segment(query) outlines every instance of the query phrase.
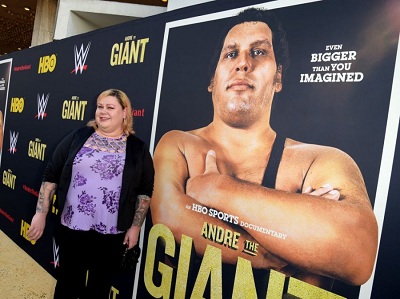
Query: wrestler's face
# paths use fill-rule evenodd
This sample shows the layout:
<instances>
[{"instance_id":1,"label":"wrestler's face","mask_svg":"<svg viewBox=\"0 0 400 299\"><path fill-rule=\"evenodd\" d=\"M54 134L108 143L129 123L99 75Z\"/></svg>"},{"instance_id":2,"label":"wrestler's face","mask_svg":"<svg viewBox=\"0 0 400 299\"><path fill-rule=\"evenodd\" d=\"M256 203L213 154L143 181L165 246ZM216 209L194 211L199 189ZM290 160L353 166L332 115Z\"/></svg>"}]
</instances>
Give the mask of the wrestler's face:
<instances>
[{"instance_id":1,"label":"wrestler's face","mask_svg":"<svg viewBox=\"0 0 400 299\"><path fill-rule=\"evenodd\" d=\"M227 34L216 69L215 74L208 89L212 94L214 109L214 119L218 118L231 126L238 127L246 127L252 124L256 121L269 121L269 116L273 97L275 92L279 92L282 88L281 81L281 68L277 68L272 41L272 33L268 25L262 22L246 22L235 26Z\"/></svg>"},{"instance_id":2,"label":"wrestler's face","mask_svg":"<svg viewBox=\"0 0 400 299\"><path fill-rule=\"evenodd\" d=\"M97 100L97 107L95 115L96 122L101 133L111 137L116 137L122 134L123 126L123 120L126 114L126 108L123 108L115 96L105 96Z\"/></svg>"}]
</instances>

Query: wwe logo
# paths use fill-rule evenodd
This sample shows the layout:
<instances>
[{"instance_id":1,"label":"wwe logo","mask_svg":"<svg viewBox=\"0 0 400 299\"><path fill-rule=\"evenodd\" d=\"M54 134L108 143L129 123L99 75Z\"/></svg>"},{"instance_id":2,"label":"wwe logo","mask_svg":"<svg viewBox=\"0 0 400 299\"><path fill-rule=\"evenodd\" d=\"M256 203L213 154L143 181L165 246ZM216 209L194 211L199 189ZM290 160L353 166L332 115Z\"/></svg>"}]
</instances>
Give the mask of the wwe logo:
<instances>
[{"instance_id":1,"label":"wwe logo","mask_svg":"<svg viewBox=\"0 0 400 299\"><path fill-rule=\"evenodd\" d=\"M58 265L59 267L59 246L57 246L57 245L54 238L53 239L53 256L54 262L53 260L54 267L55 269Z\"/></svg>"},{"instance_id":2,"label":"wwe logo","mask_svg":"<svg viewBox=\"0 0 400 299\"><path fill-rule=\"evenodd\" d=\"M43 120L43 118L47 116L46 109L48 101L49 95L48 93L46 97L45 96L43 93L40 97L39 93L37 96L38 110L38 114L34 117Z\"/></svg>"},{"instance_id":3,"label":"wwe logo","mask_svg":"<svg viewBox=\"0 0 400 299\"><path fill-rule=\"evenodd\" d=\"M78 51L78 49L76 45L74 46L75 60L75 68L76 69L72 70L71 75L74 71L76 75L77 74L79 70L81 75L82 73L82 71L87 69L87 65L85 65L85 62L90 48L91 42L89 42L85 50L84 50L83 45L83 43Z\"/></svg>"},{"instance_id":4,"label":"wwe logo","mask_svg":"<svg viewBox=\"0 0 400 299\"><path fill-rule=\"evenodd\" d=\"M17 151L16 146L18 138L19 132L14 132L10 131L10 147L8 151L13 154Z\"/></svg>"}]
</instances>

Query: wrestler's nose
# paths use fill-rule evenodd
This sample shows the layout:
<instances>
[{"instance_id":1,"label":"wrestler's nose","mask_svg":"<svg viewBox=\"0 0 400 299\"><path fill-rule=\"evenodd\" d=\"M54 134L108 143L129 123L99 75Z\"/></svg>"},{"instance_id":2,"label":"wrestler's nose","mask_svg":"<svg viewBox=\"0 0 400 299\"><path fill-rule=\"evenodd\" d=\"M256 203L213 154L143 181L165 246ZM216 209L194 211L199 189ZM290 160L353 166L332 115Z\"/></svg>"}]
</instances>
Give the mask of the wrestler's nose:
<instances>
[{"instance_id":1,"label":"wrestler's nose","mask_svg":"<svg viewBox=\"0 0 400 299\"><path fill-rule=\"evenodd\" d=\"M250 70L251 66L251 57L243 53L241 53L237 58L236 62L237 62L236 66L236 70L237 72L240 71L248 72Z\"/></svg>"}]
</instances>

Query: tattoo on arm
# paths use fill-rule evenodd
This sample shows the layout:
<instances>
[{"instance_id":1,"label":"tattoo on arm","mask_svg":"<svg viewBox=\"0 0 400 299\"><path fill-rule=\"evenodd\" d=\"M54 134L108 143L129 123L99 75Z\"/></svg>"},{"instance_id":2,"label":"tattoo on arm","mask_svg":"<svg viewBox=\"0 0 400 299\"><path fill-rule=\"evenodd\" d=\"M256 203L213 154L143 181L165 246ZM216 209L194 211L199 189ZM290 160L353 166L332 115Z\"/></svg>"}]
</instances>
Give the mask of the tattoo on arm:
<instances>
[{"instance_id":1,"label":"tattoo on arm","mask_svg":"<svg viewBox=\"0 0 400 299\"><path fill-rule=\"evenodd\" d=\"M147 214L151 198L149 196L145 195L138 195L138 199L136 204L136 208L133 222L132 226L140 226L142 225Z\"/></svg>"},{"instance_id":2,"label":"tattoo on arm","mask_svg":"<svg viewBox=\"0 0 400 299\"><path fill-rule=\"evenodd\" d=\"M55 183L43 182L42 182L40 190L36 208L36 212L43 213L47 213L49 210L50 204L53 197L55 193L57 186Z\"/></svg>"}]
</instances>

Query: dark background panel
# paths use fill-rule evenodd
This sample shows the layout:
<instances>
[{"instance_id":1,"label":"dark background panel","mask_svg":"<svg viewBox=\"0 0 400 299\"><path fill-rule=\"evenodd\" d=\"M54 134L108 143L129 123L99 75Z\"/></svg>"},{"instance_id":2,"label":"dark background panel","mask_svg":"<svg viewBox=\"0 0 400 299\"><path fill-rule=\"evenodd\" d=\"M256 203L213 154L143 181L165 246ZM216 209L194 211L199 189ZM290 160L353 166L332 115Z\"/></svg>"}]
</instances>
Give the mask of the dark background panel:
<instances>
[{"instance_id":1,"label":"dark background panel","mask_svg":"<svg viewBox=\"0 0 400 299\"><path fill-rule=\"evenodd\" d=\"M45 165L61 138L74 129L84 126L86 122L94 117L96 98L101 91L110 88L117 88L126 92L130 99L134 108L145 112L143 116L134 117L137 136L149 144L154 106L154 100L157 80L164 23L162 18L148 19L132 22L55 42L12 54L13 66L30 66L27 70L11 71L8 102L15 98L23 98L24 106L22 112L11 112L9 106L5 126L4 148L1 167L1 172L10 170L16 177L14 190L0 183L0 208L9 217L0 216L0 228L52 275L55 275L54 264L58 257L54 255L52 235L55 215L50 212L48 218L44 235L35 245L23 237L27 230L21 226L28 226L34 213L43 172ZM139 38L149 38L150 40L146 47L145 58L142 63L110 66L112 44L125 42L125 36L135 35ZM87 101L84 117L77 119L63 119L64 101L71 101L73 97L79 97L79 101ZM133 273L124 273L115 279L115 286L119 292L118 298L131 298L133 287ZM86 69L81 73L75 74L75 47L86 49L90 42L90 46L85 63ZM33 140L46 144L45 159L39 160L28 156L29 145ZM56 59L56 65L53 71L38 73L40 58L54 55ZM46 115L43 119L37 119L38 107L38 97L48 96ZM17 151L13 154L9 153L10 131L18 133Z\"/></svg>"},{"instance_id":2,"label":"dark background panel","mask_svg":"<svg viewBox=\"0 0 400 299\"><path fill-rule=\"evenodd\" d=\"M0 172L11 170L17 177L15 190L0 184L0 207L8 216L0 215L0 228L52 275L54 267L52 232L54 215L50 216L44 237L34 245L21 236L21 223L30 222L34 212L37 198L33 193L38 192L45 163L60 139L71 130L82 126L94 115L96 96L107 88L119 88L127 93L135 109L144 109L145 117L135 117L136 135L150 145L154 106L158 83L162 84L159 110L157 121L156 142L166 132L172 129L189 130L207 125L212 119L211 97L207 90L210 78L209 67L215 44L224 19L173 28L169 32L163 79L158 82L165 24L171 21L237 8L266 1L219 0L115 26L3 56L1 60L12 58L12 67L30 65L30 69L22 71L11 70L8 105L12 98L24 98L24 110L20 113L11 112L8 107ZM291 63L284 78L282 91L274 98L272 125L279 133L300 141L338 147L354 158L362 171L372 203L375 195L381 158L400 27L393 8L397 4L396 0L375 1L371 0L325 0L275 10L287 33ZM372 298L392 298L399 290L393 278L400 263L397 252L399 245L394 236L396 231L398 207L399 145L397 146ZM356 83L300 83L301 74L312 73L312 67L330 63L310 63L311 53L326 52L325 46L342 43L344 51L357 51L357 60L352 62L351 70L364 73L363 81ZM110 66L111 46L124 42L127 36L149 38L143 63ZM70 100L74 95L88 102L83 120L61 119L64 100ZM75 67L74 58L74 47L86 47L91 43L86 61L87 69L80 74L71 73ZM46 144L45 162L27 156L29 142L37 139ZM116 279L116 285L121 291L118 299L131 298L133 273ZM54 72L38 73L39 58L55 54L57 60ZM349 298L358 298L358 287L352 287L337 282L334 291ZM37 117L37 95L49 95L45 118L41 121ZM17 153L9 153L10 131L18 132ZM0 102L1 110L5 104Z\"/></svg>"}]
</instances>

